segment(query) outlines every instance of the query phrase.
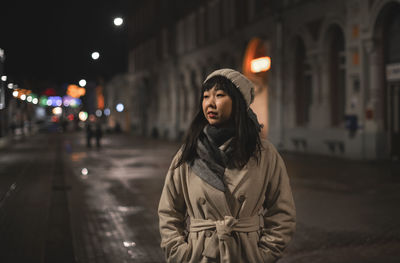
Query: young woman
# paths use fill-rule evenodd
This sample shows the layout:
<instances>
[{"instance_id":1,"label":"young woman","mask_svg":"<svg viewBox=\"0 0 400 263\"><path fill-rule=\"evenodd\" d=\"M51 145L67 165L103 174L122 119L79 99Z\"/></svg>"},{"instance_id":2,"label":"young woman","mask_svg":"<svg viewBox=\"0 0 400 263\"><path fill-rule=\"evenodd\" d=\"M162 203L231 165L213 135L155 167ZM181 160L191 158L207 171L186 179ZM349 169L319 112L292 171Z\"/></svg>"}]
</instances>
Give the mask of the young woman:
<instances>
[{"instance_id":1,"label":"young woman","mask_svg":"<svg viewBox=\"0 0 400 263\"><path fill-rule=\"evenodd\" d=\"M254 113L249 107L253 100L253 84L243 74L231 69L220 69L210 74L203 84L201 102L198 112L190 126L185 142L174 158L167 174L158 209L161 235L161 246L168 262L275 262L281 255L295 230L295 209L288 177L283 160L271 143L260 138L259 134L261 127Z\"/></svg>"}]
</instances>

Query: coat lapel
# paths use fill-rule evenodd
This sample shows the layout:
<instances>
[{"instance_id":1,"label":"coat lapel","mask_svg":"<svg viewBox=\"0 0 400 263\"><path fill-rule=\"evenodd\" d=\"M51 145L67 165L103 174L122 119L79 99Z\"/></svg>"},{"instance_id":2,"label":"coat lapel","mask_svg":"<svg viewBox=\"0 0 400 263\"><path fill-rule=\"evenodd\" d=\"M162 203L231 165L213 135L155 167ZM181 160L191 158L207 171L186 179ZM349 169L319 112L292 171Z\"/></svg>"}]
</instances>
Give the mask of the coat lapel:
<instances>
[{"instance_id":1,"label":"coat lapel","mask_svg":"<svg viewBox=\"0 0 400 263\"><path fill-rule=\"evenodd\" d=\"M240 187L248 178L250 173L248 172L247 165L242 169L241 170L235 169L226 169L225 172L225 183L227 183L229 189L233 196L237 192Z\"/></svg>"}]
</instances>

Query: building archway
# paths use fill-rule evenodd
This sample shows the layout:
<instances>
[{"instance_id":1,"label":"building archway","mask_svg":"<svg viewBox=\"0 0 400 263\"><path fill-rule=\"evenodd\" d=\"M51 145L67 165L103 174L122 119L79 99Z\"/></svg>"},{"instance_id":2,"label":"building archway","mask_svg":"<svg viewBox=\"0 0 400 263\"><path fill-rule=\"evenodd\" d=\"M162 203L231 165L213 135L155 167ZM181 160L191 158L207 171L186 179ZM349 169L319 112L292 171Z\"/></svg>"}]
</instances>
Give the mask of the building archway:
<instances>
[{"instance_id":1,"label":"building archway","mask_svg":"<svg viewBox=\"0 0 400 263\"><path fill-rule=\"evenodd\" d=\"M269 84L268 86L269 74L268 69L257 72L253 71L251 66L253 61L259 58L270 57L268 46L267 42L260 38L256 37L250 40L246 48L245 53L243 58L242 69L243 74L251 80L255 85L255 94L254 101L251 107L256 114L259 121L264 127L262 128L261 135L264 138L266 138L268 134L269 121L268 98L268 94Z\"/></svg>"},{"instance_id":2,"label":"building archway","mask_svg":"<svg viewBox=\"0 0 400 263\"><path fill-rule=\"evenodd\" d=\"M345 37L342 29L338 24L333 24L328 29L326 35L326 45L328 69L328 79L330 102L330 120L332 127L337 127L344 123L346 92L346 67L345 44Z\"/></svg>"},{"instance_id":3,"label":"building archway","mask_svg":"<svg viewBox=\"0 0 400 263\"><path fill-rule=\"evenodd\" d=\"M294 85L295 89L294 92L294 96L296 123L297 126L305 126L309 123L310 119L310 110L312 99L312 76L309 63L307 61L306 48L303 40L300 36L296 36L295 41L294 49L295 47L294 68Z\"/></svg>"},{"instance_id":4,"label":"building archway","mask_svg":"<svg viewBox=\"0 0 400 263\"><path fill-rule=\"evenodd\" d=\"M381 87L378 92L380 100L377 117L383 125L381 125L382 129L386 136L387 140L384 147L390 155L400 157L400 3L392 1L386 4L381 10L376 20L374 29L375 49L377 53L374 62L379 66L376 73Z\"/></svg>"}]
</instances>

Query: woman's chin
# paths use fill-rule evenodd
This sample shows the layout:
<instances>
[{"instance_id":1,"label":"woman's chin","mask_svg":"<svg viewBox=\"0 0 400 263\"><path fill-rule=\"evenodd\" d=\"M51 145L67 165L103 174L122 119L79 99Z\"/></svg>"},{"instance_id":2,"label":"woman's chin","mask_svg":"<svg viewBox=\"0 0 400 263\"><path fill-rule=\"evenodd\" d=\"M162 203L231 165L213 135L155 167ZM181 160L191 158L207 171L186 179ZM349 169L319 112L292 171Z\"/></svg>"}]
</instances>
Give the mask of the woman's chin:
<instances>
[{"instance_id":1,"label":"woman's chin","mask_svg":"<svg viewBox=\"0 0 400 263\"><path fill-rule=\"evenodd\" d=\"M222 122L218 120L208 120L209 125L214 126L219 128L229 126L229 122L228 121Z\"/></svg>"}]
</instances>

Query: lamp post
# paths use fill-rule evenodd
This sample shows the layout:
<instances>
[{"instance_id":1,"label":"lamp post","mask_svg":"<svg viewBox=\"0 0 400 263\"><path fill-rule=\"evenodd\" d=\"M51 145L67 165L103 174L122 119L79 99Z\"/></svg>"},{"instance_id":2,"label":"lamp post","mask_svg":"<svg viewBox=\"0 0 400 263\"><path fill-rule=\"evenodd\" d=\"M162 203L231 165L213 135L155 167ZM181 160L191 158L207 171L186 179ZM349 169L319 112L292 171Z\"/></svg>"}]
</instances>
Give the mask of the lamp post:
<instances>
[{"instance_id":1,"label":"lamp post","mask_svg":"<svg viewBox=\"0 0 400 263\"><path fill-rule=\"evenodd\" d=\"M118 27L122 26L124 21L123 22L123 18L119 17L115 17L113 21L114 25Z\"/></svg>"},{"instance_id":2,"label":"lamp post","mask_svg":"<svg viewBox=\"0 0 400 263\"><path fill-rule=\"evenodd\" d=\"M100 53L96 51L94 52L92 52L91 56L93 60L95 60L99 59L100 55Z\"/></svg>"},{"instance_id":3,"label":"lamp post","mask_svg":"<svg viewBox=\"0 0 400 263\"><path fill-rule=\"evenodd\" d=\"M79 82L79 84L81 87L85 87L87 82L86 81L85 79L81 79Z\"/></svg>"},{"instance_id":4,"label":"lamp post","mask_svg":"<svg viewBox=\"0 0 400 263\"><path fill-rule=\"evenodd\" d=\"M3 75L3 63L5 59L4 50L2 49L0 49L0 73L1 77L0 86L0 110L4 109L5 107L5 93L4 84L7 80L7 76ZM0 127L1 129L1 125Z\"/></svg>"}]
</instances>

